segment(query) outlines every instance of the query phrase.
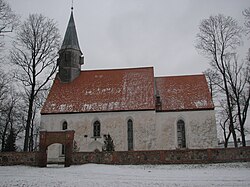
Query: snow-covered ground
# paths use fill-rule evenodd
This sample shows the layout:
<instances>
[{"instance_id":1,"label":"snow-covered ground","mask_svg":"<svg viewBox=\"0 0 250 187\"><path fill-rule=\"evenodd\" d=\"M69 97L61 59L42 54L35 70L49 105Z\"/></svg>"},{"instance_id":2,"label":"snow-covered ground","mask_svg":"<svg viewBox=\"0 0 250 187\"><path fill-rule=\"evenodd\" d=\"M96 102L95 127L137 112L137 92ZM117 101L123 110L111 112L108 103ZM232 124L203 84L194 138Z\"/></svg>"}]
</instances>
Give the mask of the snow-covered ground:
<instances>
[{"instance_id":1,"label":"snow-covered ground","mask_svg":"<svg viewBox=\"0 0 250 187\"><path fill-rule=\"evenodd\" d=\"M42 168L22 166L0 166L0 186L3 187L15 186L30 187L53 187L57 187L61 186L66 187L111 187L123 187L127 186L146 187L185 186L191 187L212 186L230 186L245 187L250 186L250 162L245 163L210 164L204 165L137 165L139 166L131 165L103 165L89 164L78 166L72 166L68 168L65 168L61 166L51 165L46 168Z\"/></svg>"}]
</instances>

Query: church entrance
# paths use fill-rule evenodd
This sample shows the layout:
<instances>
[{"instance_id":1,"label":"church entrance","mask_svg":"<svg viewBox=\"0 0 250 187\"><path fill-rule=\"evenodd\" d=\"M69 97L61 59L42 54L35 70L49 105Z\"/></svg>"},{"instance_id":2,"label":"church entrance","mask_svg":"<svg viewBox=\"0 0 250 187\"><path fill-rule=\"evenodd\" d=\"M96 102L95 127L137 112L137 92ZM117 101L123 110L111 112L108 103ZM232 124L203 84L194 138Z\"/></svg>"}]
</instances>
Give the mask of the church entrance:
<instances>
[{"instance_id":1,"label":"church entrance","mask_svg":"<svg viewBox=\"0 0 250 187\"><path fill-rule=\"evenodd\" d=\"M47 147L47 152L46 150L47 156L47 164L65 164L65 146L63 144L55 143L53 144L52 144Z\"/></svg>"},{"instance_id":2,"label":"church entrance","mask_svg":"<svg viewBox=\"0 0 250 187\"><path fill-rule=\"evenodd\" d=\"M62 144L61 146L63 149L64 157L65 155L64 161L64 165L65 167L69 167L71 165L72 159L73 144L74 136L74 131L72 130L67 130L63 131L40 131L40 138L39 151L40 149L39 166L42 167L46 167L48 162L47 158L48 156L48 152L47 151L49 146L57 146L58 148L58 145L53 145L56 144Z\"/></svg>"}]
</instances>

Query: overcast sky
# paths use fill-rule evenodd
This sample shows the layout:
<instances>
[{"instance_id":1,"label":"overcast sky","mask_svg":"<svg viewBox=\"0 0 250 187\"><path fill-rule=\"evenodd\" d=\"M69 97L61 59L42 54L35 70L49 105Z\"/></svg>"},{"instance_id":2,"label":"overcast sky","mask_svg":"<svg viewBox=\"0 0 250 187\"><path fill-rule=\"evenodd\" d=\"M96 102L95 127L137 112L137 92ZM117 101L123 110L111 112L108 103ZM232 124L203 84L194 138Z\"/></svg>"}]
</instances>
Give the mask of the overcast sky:
<instances>
[{"instance_id":1,"label":"overcast sky","mask_svg":"<svg viewBox=\"0 0 250 187\"><path fill-rule=\"evenodd\" d=\"M77 29L80 46L85 58L85 63L81 69L100 69L153 66L155 71L156 76L176 75L185 74L195 74L203 72L208 66L208 60L198 54L195 48L195 37L198 32L198 26L202 19L208 18L211 15L216 15L220 13L231 16L243 24L244 19L241 12L246 8L250 6L250 0L140 0L74 0L74 16ZM70 15L71 0L7 0L14 11L24 19L31 13L41 13L47 17L54 19L58 24L62 38L63 38ZM245 46L240 49L242 54L246 54L247 45L249 47L250 39L243 42Z\"/></svg>"}]
</instances>

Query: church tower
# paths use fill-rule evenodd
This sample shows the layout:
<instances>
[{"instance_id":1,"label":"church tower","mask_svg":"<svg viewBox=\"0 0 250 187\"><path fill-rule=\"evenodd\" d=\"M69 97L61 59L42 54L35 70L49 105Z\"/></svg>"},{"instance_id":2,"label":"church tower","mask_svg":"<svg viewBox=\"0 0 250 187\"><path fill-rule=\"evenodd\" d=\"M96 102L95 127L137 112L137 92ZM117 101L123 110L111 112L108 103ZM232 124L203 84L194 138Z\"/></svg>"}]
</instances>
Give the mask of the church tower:
<instances>
[{"instance_id":1,"label":"church tower","mask_svg":"<svg viewBox=\"0 0 250 187\"><path fill-rule=\"evenodd\" d=\"M84 58L79 46L77 34L73 14L73 6L71 9L71 13L70 17L62 45L60 50L59 51L59 57L57 60L59 67L59 79L63 82L67 83L72 81L79 76L81 70L81 66L84 62Z\"/></svg>"}]
</instances>

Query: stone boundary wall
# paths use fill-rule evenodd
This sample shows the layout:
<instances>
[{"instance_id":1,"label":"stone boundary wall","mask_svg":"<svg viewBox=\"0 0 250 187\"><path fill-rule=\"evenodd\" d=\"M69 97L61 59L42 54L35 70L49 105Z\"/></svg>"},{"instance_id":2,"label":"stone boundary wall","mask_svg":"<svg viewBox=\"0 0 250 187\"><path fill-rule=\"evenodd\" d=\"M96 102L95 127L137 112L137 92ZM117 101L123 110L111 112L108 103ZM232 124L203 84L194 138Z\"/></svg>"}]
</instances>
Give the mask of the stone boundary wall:
<instances>
[{"instance_id":1,"label":"stone boundary wall","mask_svg":"<svg viewBox=\"0 0 250 187\"><path fill-rule=\"evenodd\" d=\"M38 164L38 162L39 152L0 152L0 166L17 165L22 165L37 166Z\"/></svg>"},{"instance_id":2,"label":"stone boundary wall","mask_svg":"<svg viewBox=\"0 0 250 187\"><path fill-rule=\"evenodd\" d=\"M226 148L204 149L194 149L172 150L165 150L145 151L141 151L107 152L77 152L73 153L72 160L72 164L84 164L88 163L105 164L128 164L126 165L132 164L136 165L137 164L189 164L208 163L231 162L246 161L250 161L250 147L242 147L240 148L230 148L224 149Z\"/></svg>"},{"instance_id":3,"label":"stone boundary wall","mask_svg":"<svg viewBox=\"0 0 250 187\"><path fill-rule=\"evenodd\" d=\"M139 151L103 152L74 152L72 155L72 164L76 165L83 164L91 163L102 164L118 164L122 165L139 164L187 164L212 163L227 162L250 161L250 146L247 147L233 148L197 149L170 150ZM40 152L2 152L0 155L0 166L15 165L23 165L38 166L39 157L41 156Z\"/></svg>"}]
</instances>

